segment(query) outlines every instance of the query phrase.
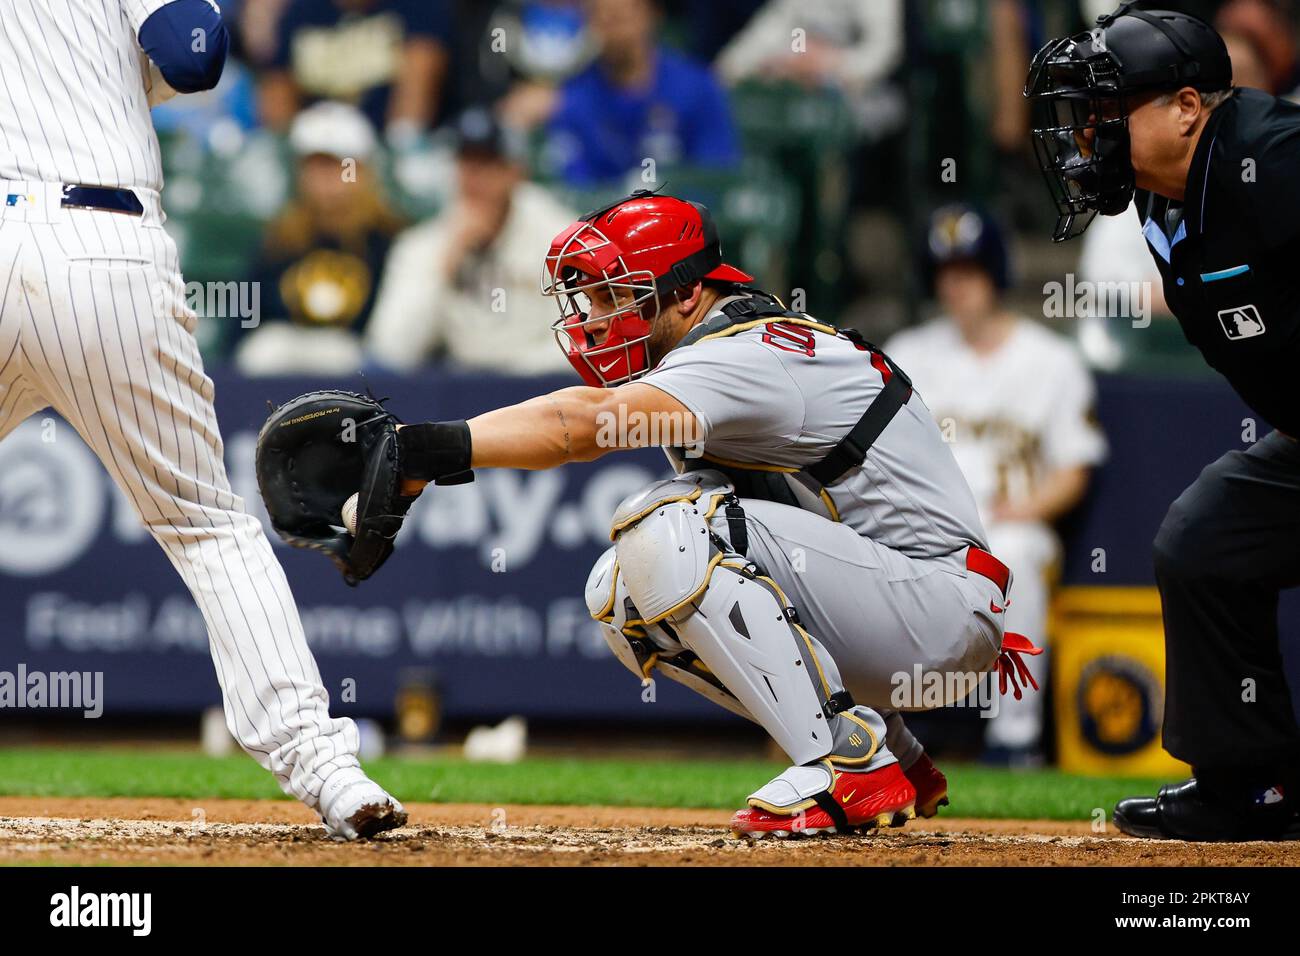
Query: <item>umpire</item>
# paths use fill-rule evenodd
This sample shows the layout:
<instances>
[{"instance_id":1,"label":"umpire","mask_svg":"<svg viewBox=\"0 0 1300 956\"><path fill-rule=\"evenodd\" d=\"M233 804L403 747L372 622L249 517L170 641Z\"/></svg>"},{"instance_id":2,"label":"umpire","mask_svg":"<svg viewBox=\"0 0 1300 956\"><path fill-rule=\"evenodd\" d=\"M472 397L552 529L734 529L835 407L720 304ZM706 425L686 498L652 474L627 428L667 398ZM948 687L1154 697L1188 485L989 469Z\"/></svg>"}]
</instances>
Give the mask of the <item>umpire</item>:
<instances>
[{"instance_id":1,"label":"umpire","mask_svg":"<svg viewBox=\"0 0 1300 956\"><path fill-rule=\"evenodd\" d=\"M1166 750L1193 765L1194 778L1149 797L1127 798L1115 807L1116 826L1132 835L1193 840L1300 839L1300 734L1280 654L1277 609L1279 590L1300 584L1300 445L1293 436L1300 436L1300 108L1255 90L1231 88L1231 64L1223 41L1211 27L1187 15L1124 4L1090 31L1052 41L1036 54L1025 90L1035 110L1034 149L1058 209L1057 242L1081 234L1096 214L1118 215L1135 203L1170 306L1188 339L1273 431L1245 451L1231 451L1207 467L1170 508L1156 537L1154 552L1166 637L1168 691L1163 731Z\"/></svg>"}]
</instances>

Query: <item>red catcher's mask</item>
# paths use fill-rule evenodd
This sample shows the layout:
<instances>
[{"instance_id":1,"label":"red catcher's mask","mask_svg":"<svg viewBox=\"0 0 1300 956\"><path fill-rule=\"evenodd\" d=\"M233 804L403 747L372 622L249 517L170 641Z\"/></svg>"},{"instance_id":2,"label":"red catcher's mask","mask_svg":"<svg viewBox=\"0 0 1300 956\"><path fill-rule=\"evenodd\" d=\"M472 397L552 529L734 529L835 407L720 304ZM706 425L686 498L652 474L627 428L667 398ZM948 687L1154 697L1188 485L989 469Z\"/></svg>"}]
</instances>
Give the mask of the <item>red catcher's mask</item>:
<instances>
[{"instance_id":1,"label":"red catcher's mask","mask_svg":"<svg viewBox=\"0 0 1300 956\"><path fill-rule=\"evenodd\" d=\"M706 206L642 190L609 206L584 216L553 239L545 261L541 292L556 299L561 316L551 325L561 348L587 385L609 388L636 379L650 370L649 342L652 324L661 309L661 298L705 279L746 284L753 277L723 262L717 230Z\"/></svg>"}]
</instances>

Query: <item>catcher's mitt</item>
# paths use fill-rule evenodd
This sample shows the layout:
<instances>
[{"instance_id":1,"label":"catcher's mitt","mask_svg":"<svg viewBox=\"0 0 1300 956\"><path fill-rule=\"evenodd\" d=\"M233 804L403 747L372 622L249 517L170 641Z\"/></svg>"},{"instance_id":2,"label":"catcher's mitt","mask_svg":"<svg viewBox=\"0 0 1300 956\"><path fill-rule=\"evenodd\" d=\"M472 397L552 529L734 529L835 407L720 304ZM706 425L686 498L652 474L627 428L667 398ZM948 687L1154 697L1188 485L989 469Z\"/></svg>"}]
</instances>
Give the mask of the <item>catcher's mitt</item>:
<instances>
[{"instance_id":1,"label":"catcher's mitt","mask_svg":"<svg viewBox=\"0 0 1300 956\"><path fill-rule=\"evenodd\" d=\"M393 552L393 542L415 497L401 494L402 477L438 479L440 484L472 480L468 467L468 428L462 423L416 426L409 429L420 442L399 442L399 419L371 397L341 390L324 390L306 393L275 409L259 433L256 452L256 470L259 488L276 532L292 546L322 551L337 566L350 586L373 575ZM455 474L423 474L428 468L403 469L401 445L414 444L412 457L420 459L431 436L456 446L455 460L464 459L465 470ZM342 507L355 492L358 496L354 536L343 526Z\"/></svg>"}]
</instances>

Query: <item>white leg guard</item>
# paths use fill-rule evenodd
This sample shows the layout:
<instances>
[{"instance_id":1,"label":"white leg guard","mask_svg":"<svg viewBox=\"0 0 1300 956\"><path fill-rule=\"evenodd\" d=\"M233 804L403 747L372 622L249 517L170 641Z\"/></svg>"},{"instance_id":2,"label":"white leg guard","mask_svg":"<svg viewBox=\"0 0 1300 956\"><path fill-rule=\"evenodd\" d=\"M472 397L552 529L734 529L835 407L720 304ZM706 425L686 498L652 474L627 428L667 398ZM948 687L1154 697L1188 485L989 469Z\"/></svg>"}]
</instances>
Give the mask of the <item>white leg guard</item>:
<instances>
[{"instance_id":1,"label":"white leg guard","mask_svg":"<svg viewBox=\"0 0 1300 956\"><path fill-rule=\"evenodd\" d=\"M597 622L603 636L618 660L646 685L651 679L651 672L655 670L741 717L754 720L747 710L709 670L695 654L673 639L659 625L646 625L628 596L626 584L618 568L615 550L612 546L604 552L591 571L586 588L586 599L590 613Z\"/></svg>"},{"instance_id":2,"label":"white leg guard","mask_svg":"<svg viewBox=\"0 0 1300 956\"><path fill-rule=\"evenodd\" d=\"M645 629L658 624L671 642L694 654L757 723L763 726L798 765L829 757L837 765L863 770L893 760L884 746L885 722L871 710L853 705L827 652L803 629L778 586L737 555L725 555L722 542L710 533L707 520L732 490L719 474L701 470L660 482L622 503L614 518L615 560L629 598Z\"/></svg>"}]
</instances>

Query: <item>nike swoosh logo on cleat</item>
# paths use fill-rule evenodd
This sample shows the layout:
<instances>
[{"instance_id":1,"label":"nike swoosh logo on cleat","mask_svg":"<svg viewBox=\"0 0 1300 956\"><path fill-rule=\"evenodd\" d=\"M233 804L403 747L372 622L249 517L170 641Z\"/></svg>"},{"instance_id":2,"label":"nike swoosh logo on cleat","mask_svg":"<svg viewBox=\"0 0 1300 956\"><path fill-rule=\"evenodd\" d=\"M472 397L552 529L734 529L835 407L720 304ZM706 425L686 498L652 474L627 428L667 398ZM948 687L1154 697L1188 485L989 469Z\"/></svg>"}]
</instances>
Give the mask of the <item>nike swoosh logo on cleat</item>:
<instances>
[{"instance_id":1,"label":"nike swoosh logo on cleat","mask_svg":"<svg viewBox=\"0 0 1300 956\"><path fill-rule=\"evenodd\" d=\"M842 801L845 805L849 802L856 792L856 788L855 790L851 791L846 795L841 798Z\"/></svg>"}]
</instances>

